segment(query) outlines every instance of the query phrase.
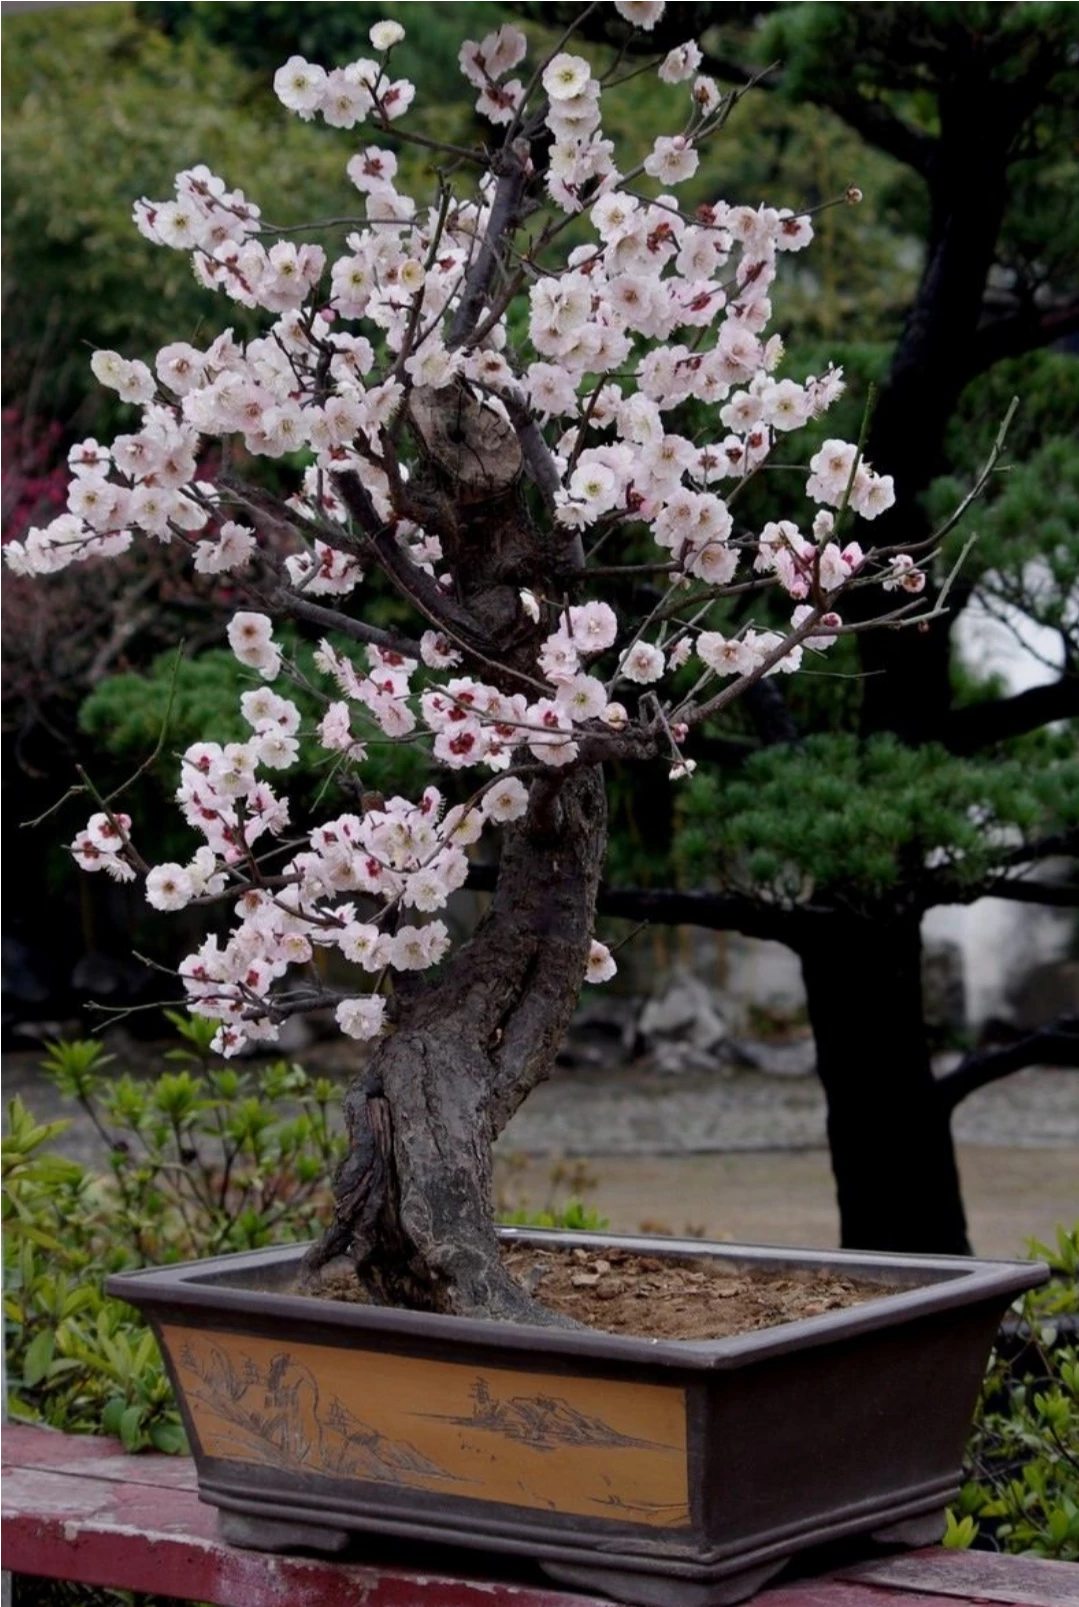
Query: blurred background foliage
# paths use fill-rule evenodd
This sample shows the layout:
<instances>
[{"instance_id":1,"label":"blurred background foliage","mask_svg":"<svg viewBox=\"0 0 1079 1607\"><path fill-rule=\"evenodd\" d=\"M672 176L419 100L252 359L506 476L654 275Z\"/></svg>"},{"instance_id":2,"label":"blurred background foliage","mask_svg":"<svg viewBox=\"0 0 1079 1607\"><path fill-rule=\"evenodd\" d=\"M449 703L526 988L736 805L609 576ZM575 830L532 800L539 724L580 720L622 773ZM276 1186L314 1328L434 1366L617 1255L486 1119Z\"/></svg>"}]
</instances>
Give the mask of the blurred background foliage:
<instances>
[{"instance_id":1,"label":"blurred background foliage","mask_svg":"<svg viewBox=\"0 0 1079 1607\"><path fill-rule=\"evenodd\" d=\"M62 507L65 446L85 434L108 435L128 414L91 380L88 354L99 345L146 357L169 339L204 340L228 322L243 336L256 320L196 286L185 255L151 248L130 223L134 199L167 195L177 169L203 160L284 224L347 216L358 210L343 165L363 134L304 123L282 112L272 92L272 71L294 51L329 65L365 53L371 22L397 16L409 30L394 63L421 86L410 124L427 135L470 144L488 135L456 66L459 44L512 16L541 48L576 10L563 5L200 2L61 6L4 18L4 520L11 535ZM986 295L987 315L1074 285L1079 246L1075 95L1076 12L1063 4L746 4L670 6L657 42L696 37L730 84L777 63L739 108L684 193L688 205L719 196L802 208L861 187L865 204L820 212L813 251L784 263L777 324L789 341L787 371L797 376L842 362L850 391L814 434L856 436L869 385L885 381L940 223L938 185L922 159L926 143L955 127L954 86L974 52L1001 93L1020 87L1046 57L1045 85L1009 158L1008 191ZM770 899L776 874L822 880L815 836L790 860L816 788L854 787L875 825L849 886L897 884L914 835L952 853L970 840L973 816L1050 827L1054 809L1074 802L1074 758L1053 743L1038 748L1038 764L1055 769L1031 814L1028 750L931 760L887 739L860 752L856 738L866 683L854 644L846 642L782 686L791 728L811 740L768 748L754 711L740 706L699 742L700 778L676 802L662 766L647 778L615 777L612 876L655 885L681 877L720 887L736 865L740 886L754 866ZM104 572L84 568L33 588L6 581L4 727L12 820L38 815L61 795L77 762L89 759L103 791L127 776L157 740L168 696L169 642L186 641L160 773L141 782L151 857L164 857L175 752L200 728L234 732L238 669L220 649L226 595L172 572L167 553L147 547ZM920 495L924 517L943 517L970 484L1015 393L1022 402L1009 439L1010 467L954 536L947 562L975 526L980 537L952 599L1035 620L1074 644L1079 533L1079 368L1072 352L1038 344L986 367L961 392ZM50 944L48 988L87 951L118 951L130 940L131 898L83 881L70 935ZM680 114L684 92L644 74L608 100L605 130L638 154ZM77 824L81 802L18 846L27 885L64 886L69 866L54 842ZM741 501L747 523L783 515L782 479L760 478ZM604 64L626 32L610 7L600 7L585 51ZM954 701L978 702L1001 690L953 654ZM402 151L403 184L423 194L435 175L427 153ZM40 916L28 891L14 929L37 942ZM914 789L916 807L875 810L874 800ZM395 784L374 749L375 785ZM774 800L785 793L795 804L780 823ZM722 819L710 859L700 840ZM675 427L705 427L690 411ZM827 885L844 880L828 858ZM764 747L743 774L738 761Z\"/></svg>"}]
</instances>

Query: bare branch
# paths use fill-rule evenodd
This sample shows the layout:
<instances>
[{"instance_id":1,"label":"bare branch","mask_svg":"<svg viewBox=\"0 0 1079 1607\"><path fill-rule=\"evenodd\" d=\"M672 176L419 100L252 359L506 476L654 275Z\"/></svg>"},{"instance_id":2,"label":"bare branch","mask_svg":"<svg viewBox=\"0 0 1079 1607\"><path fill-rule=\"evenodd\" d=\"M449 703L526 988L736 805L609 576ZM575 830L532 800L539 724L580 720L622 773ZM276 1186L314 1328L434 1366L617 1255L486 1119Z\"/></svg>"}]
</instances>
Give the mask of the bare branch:
<instances>
[{"instance_id":1,"label":"bare branch","mask_svg":"<svg viewBox=\"0 0 1079 1607\"><path fill-rule=\"evenodd\" d=\"M948 1113L973 1092L1028 1066L1079 1067L1079 1017L1063 1017L1051 1026L1018 1038L1016 1042L1002 1047L970 1054L950 1073L939 1080L936 1091L939 1102Z\"/></svg>"},{"instance_id":2,"label":"bare branch","mask_svg":"<svg viewBox=\"0 0 1079 1607\"><path fill-rule=\"evenodd\" d=\"M996 884L989 890L989 896L1016 902L1035 904L1048 907L1067 908L1079 908L1079 886L1073 885L1042 882L1033 880L1015 880Z\"/></svg>"},{"instance_id":3,"label":"bare branch","mask_svg":"<svg viewBox=\"0 0 1079 1607\"><path fill-rule=\"evenodd\" d=\"M1010 314L990 319L975 333L970 356L970 376L981 373L1006 357L1020 355L1049 345L1079 331L1079 297L1073 297L1050 307L1025 306Z\"/></svg>"},{"instance_id":4,"label":"bare branch","mask_svg":"<svg viewBox=\"0 0 1079 1607\"><path fill-rule=\"evenodd\" d=\"M485 235L467 276L447 340L450 350L466 343L475 330L486 302L503 241L512 231L526 183L528 152L527 142L513 142L502 147L491 168L499 176Z\"/></svg>"},{"instance_id":5,"label":"bare branch","mask_svg":"<svg viewBox=\"0 0 1079 1607\"><path fill-rule=\"evenodd\" d=\"M596 910L599 915L667 926L698 926L709 930L738 931L745 935L781 941L793 947L807 935L810 925L820 912L808 906L783 906L740 894L686 891L671 889L612 888L602 885L597 896ZM472 864L466 886L475 891L491 891L496 885L498 869L494 864Z\"/></svg>"},{"instance_id":6,"label":"bare branch","mask_svg":"<svg viewBox=\"0 0 1079 1607\"><path fill-rule=\"evenodd\" d=\"M415 660L420 658L419 643L401 634L371 626L338 610L322 607L294 593L282 588L272 595L269 603L274 609L327 630L336 631L348 637Z\"/></svg>"},{"instance_id":7,"label":"bare branch","mask_svg":"<svg viewBox=\"0 0 1079 1607\"><path fill-rule=\"evenodd\" d=\"M1009 697L973 704L954 710L947 719L939 739L950 752L959 755L971 755L986 747L1041 728L1055 722L1079 717L1079 676L1065 675L1055 682L1032 688Z\"/></svg>"}]
</instances>

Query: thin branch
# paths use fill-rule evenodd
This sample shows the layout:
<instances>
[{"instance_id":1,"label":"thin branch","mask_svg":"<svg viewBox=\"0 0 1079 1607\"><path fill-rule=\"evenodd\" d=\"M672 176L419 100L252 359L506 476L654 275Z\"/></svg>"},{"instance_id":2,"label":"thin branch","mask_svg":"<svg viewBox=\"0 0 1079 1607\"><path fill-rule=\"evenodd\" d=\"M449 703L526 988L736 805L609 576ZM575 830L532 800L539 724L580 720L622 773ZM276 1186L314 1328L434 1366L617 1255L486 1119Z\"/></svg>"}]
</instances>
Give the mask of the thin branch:
<instances>
[{"instance_id":1,"label":"thin branch","mask_svg":"<svg viewBox=\"0 0 1079 1607\"><path fill-rule=\"evenodd\" d=\"M973 485L952 513L933 533L925 545L931 545L935 548L959 523L969 508L981 495L993 474L1004 448L1008 432L1019 406L1019 396L1014 396L1001 423L989 453Z\"/></svg>"},{"instance_id":2,"label":"thin branch","mask_svg":"<svg viewBox=\"0 0 1079 1607\"><path fill-rule=\"evenodd\" d=\"M527 144L523 153L514 144L504 146L492 168L499 176L486 230L479 250L469 270L447 340L448 349L452 349L465 343L473 333L485 306L504 238L511 233L526 183Z\"/></svg>"},{"instance_id":3,"label":"thin branch","mask_svg":"<svg viewBox=\"0 0 1079 1607\"><path fill-rule=\"evenodd\" d=\"M744 84L753 80L761 69L719 55L709 50L702 58L701 71L724 82ZM777 92L782 86L782 78L777 74L769 80L759 80L761 87ZM775 67L768 70L775 74Z\"/></svg>"},{"instance_id":4,"label":"thin branch","mask_svg":"<svg viewBox=\"0 0 1079 1607\"><path fill-rule=\"evenodd\" d=\"M347 506L367 533L369 547L393 586L424 618L459 644L471 650L486 647L486 638L472 615L443 590L432 576L415 564L398 543L391 530L379 521L370 497L356 473L350 470L333 476L333 480Z\"/></svg>"},{"instance_id":5,"label":"thin branch","mask_svg":"<svg viewBox=\"0 0 1079 1607\"><path fill-rule=\"evenodd\" d=\"M351 638L415 660L421 659L419 642L398 633L374 627L334 609L322 607L282 588L270 598L270 606L295 618L303 620L325 630L333 630Z\"/></svg>"}]
</instances>

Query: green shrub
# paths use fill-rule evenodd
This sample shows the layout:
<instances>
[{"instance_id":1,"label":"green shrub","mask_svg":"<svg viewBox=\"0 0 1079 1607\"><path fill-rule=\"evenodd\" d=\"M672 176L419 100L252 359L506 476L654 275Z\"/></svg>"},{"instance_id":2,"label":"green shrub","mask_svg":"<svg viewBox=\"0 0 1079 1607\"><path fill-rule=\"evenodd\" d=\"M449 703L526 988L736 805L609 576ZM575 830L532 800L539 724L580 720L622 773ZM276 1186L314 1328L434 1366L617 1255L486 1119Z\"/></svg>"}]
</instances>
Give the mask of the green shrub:
<instances>
[{"instance_id":1,"label":"green shrub","mask_svg":"<svg viewBox=\"0 0 1079 1607\"><path fill-rule=\"evenodd\" d=\"M249 1069L222 1065L208 1050L215 1024L170 1014L183 1045L166 1053L171 1068L150 1079L111 1075L112 1058L96 1040L52 1044L42 1069L62 1093L81 1107L108 1151L108 1172L98 1176L52 1147L69 1122L38 1123L17 1097L8 1107L8 1131L2 1142L5 1316L10 1411L14 1418L72 1432L117 1434L127 1450L184 1451L186 1440L154 1336L134 1309L103 1294L104 1279L114 1271L309 1239L329 1202L328 1185L344 1146L330 1118L338 1103L336 1086L284 1061ZM536 1214L517 1209L506 1218L518 1224L601 1230L605 1220L575 1198Z\"/></svg>"},{"instance_id":2,"label":"green shrub","mask_svg":"<svg viewBox=\"0 0 1079 1607\"><path fill-rule=\"evenodd\" d=\"M130 1451L150 1445L162 1451L181 1451L185 1439L153 1336L129 1308L104 1296L101 1286L106 1273L126 1263L123 1249L110 1247L106 1227L108 1219L96 1182L82 1167L49 1151L49 1145L67 1123L37 1124L18 1098L8 1108L9 1132L3 1141L4 1307L9 1409L12 1417L73 1432L113 1432Z\"/></svg>"},{"instance_id":3,"label":"green shrub","mask_svg":"<svg viewBox=\"0 0 1079 1607\"><path fill-rule=\"evenodd\" d=\"M1058 1560L1079 1561L1079 1349L1075 1342L1075 1320L1079 1315L1079 1223L1070 1231L1059 1229L1056 1249L1033 1242L1031 1253L1049 1263L1054 1277L1048 1285L1025 1296L1017 1308L1017 1333L995 1353L983 1390L982 1405L968 1449L968 1481L950 1515L945 1545L975 1545ZM1069 1320L1070 1342L1066 1342L1061 1320Z\"/></svg>"},{"instance_id":4,"label":"green shrub","mask_svg":"<svg viewBox=\"0 0 1079 1607\"><path fill-rule=\"evenodd\" d=\"M601 1232L608 1226L608 1219L577 1197L572 1196L560 1206L553 1206L537 1211L521 1207L501 1213L499 1219L507 1225L562 1229L568 1231Z\"/></svg>"},{"instance_id":5,"label":"green shrub","mask_svg":"<svg viewBox=\"0 0 1079 1607\"><path fill-rule=\"evenodd\" d=\"M334 1085L282 1062L252 1070L215 1066L207 1049L212 1024L172 1017L186 1044L165 1056L176 1066L151 1080L107 1076L111 1059L95 1041L54 1044L43 1068L61 1091L80 1105L109 1150L109 1173L99 1177L50 1148L68 1123L38 1124L20 1100L11 1102L2 1153L6 1331L11 1415L69 1431L117 1433L127 1449L183 1450L184 1440L172 1394L153 1336L132 1309L103 1295L104 1278L112 1271L307 1238L326 1200L327 1184L342 1148L328 1116L337 1099Z\"/></svg>"}]
</instances>

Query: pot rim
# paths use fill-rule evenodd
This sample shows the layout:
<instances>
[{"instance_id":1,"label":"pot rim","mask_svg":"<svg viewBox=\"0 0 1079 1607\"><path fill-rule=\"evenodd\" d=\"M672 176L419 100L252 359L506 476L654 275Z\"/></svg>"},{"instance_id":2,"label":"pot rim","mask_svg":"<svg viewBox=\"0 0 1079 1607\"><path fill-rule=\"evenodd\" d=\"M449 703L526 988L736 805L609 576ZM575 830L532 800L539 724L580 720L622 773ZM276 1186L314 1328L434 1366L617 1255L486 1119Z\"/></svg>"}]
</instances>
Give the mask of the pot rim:
<instances>
[{"instance_id":1,"label":"pot rim","mask_svg":"<svg viewBox=\"0 0 1079 1607\"><path fill-rule=\"evenodd\" d=\"M105 1292L143 1309L160 1320L208 1310L335 1328L347 1335L430 1337L435 1326L450 1343L471 1344L512 1352L583 1357L700 1371L724 1370L853 1337L958 1308L1008 1300L1049 1280L1050 1269L1040 1262L731 1244L697 1239L500 1226L500 1239L545 1247L618 1248L638 1253L734 1261L750 1266L788 1266L897 1278L896 1290L837 1311L717 1340L665 1340L613 1334L591 1329L553 1329L493 1319L432 1314L232 1286L225 1281L228 1273L254 1271L301 1260L308 1245L287 1245L110 1275ZM919 1271L928 1281L916 1282Z\"/></svg>"}]
</instances>

